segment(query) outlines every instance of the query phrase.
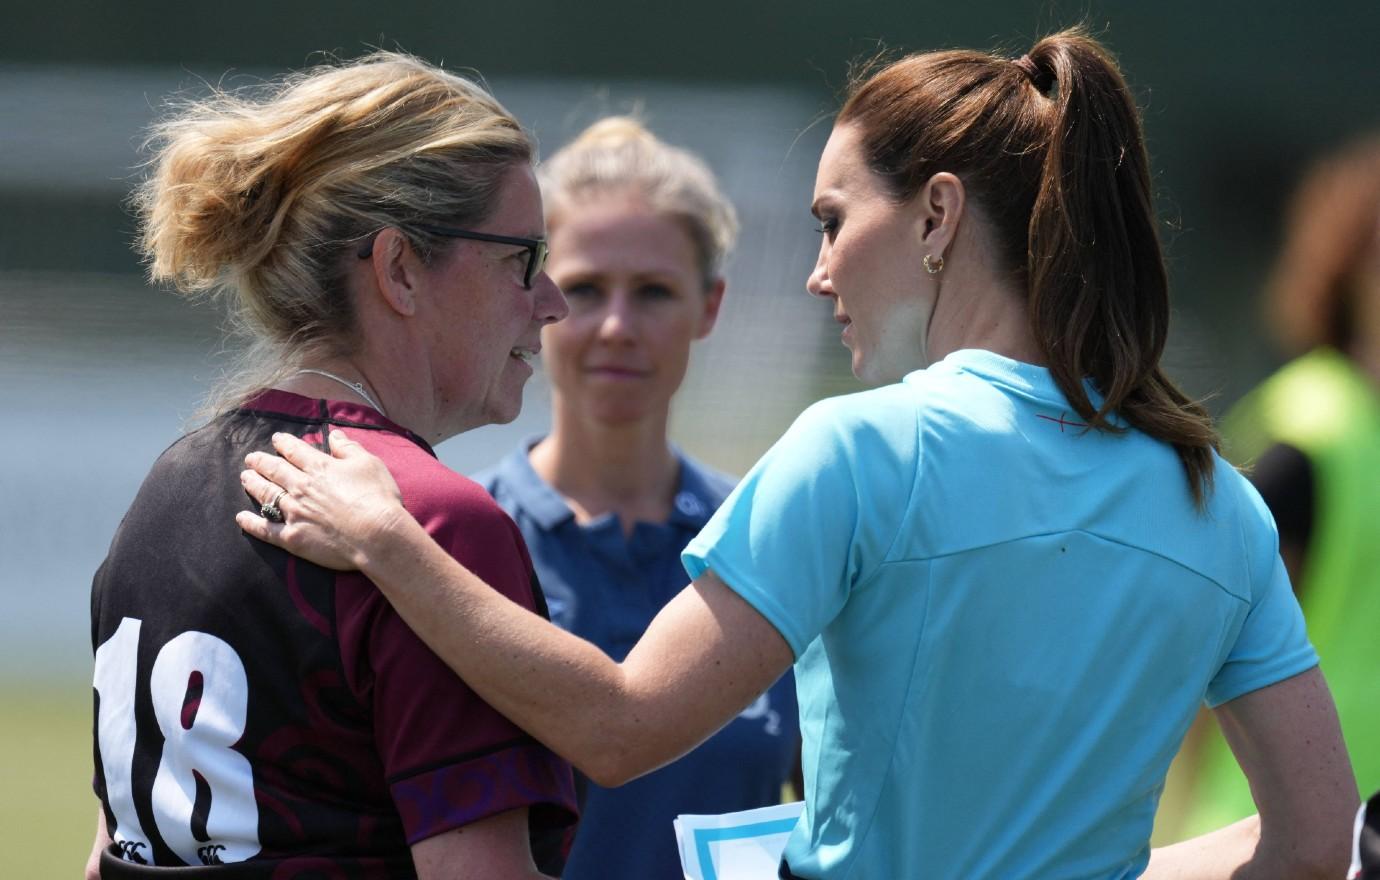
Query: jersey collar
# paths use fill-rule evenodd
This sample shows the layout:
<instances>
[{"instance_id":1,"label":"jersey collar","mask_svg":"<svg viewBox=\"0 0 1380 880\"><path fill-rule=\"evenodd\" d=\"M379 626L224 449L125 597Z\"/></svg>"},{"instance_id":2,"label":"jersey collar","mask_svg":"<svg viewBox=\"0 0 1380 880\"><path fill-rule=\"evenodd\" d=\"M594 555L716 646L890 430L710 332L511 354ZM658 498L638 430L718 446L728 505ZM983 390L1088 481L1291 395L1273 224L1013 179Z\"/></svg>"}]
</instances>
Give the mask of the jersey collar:
<instances>
[{"instance_id":1,"label":"jersey collar","mask_svg":"<svg viewBox=\"0 0 1380 880\"><path fill-rule=\"evenodd\" d=\"M424 439L365 404L349 401L318 399L276 389L269 389L257 393L240 405L242 411L271 413L276 416L302 419L303 423L326 424L343 427L384 430L404 436L435 457L434 449Z\"/></svg>"}]
</instances>

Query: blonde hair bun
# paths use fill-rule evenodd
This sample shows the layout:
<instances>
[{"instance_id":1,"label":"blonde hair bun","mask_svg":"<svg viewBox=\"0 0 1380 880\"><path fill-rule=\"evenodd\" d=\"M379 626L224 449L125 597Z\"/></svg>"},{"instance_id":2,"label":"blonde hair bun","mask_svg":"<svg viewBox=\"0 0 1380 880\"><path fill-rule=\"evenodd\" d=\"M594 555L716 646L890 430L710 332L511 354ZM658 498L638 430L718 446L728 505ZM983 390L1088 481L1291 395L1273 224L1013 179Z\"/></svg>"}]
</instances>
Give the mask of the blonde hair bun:
<instances>
[{"instance_id":1,"label":"blonde hair bun","mask_svg":"<svg viewBox=\"0 0 1380 880\"><path fill-rule=\"evenodd\" d=\"M249 341L243 366L210 408L223 409L301 361L308 352L347 353L357 342L354 303L345 284L359 241L387 226L402 230L424 261L445 245L420 227L425 224L464 224L481 221L493 210L506 170L532 161L534 144L518 122L480 85L405 54L381 51L357 60L320 66L243 91L212 90L208 96L177 101L149 137L149 175L130 197L141 223L139 245L153 281L169 283L185 293L219 292L230 301L232 323Z\"/></svg>"}]
</instances>

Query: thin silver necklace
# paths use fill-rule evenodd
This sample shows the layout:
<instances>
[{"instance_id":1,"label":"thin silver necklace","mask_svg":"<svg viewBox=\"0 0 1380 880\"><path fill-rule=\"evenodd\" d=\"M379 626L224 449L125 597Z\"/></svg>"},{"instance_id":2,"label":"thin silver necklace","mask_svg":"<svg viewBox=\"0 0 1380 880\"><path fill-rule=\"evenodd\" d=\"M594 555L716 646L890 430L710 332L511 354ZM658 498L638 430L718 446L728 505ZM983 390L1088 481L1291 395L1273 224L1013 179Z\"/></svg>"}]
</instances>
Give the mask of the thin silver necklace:
<instances>
[{"instance_id":1,"label":"thin silver necklace","mask_svg":"<svg viewBox=\"0 0 1380 880\"><path fill-rule=\"evenodd\" d=\"M305 374L313 374L322 376L335 381L343 385L353 391L362 398L382 415L388 417L383 407L370 396L365 390L362 382L352 382L342 377L324 370L311 368L302 368L297 371L296 375Z\"/></svg>"}]
</instances>

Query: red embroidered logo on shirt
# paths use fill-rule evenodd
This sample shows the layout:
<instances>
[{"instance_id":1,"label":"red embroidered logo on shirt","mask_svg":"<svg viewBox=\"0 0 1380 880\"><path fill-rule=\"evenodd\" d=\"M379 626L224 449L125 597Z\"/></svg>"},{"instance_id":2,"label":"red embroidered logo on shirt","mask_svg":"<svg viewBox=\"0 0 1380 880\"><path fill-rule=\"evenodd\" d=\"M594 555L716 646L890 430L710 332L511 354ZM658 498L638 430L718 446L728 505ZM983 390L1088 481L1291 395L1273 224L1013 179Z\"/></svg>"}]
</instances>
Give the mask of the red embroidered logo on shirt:
<instances>
[{"instance_id":1,"label":"red embroidered logo on shirt","mask_svg":"<svg viewBox=\"0 0 1380 880\"><path fill-rule=\"evenodd\" d=\"M1044 420L1058 424L1061 433L1065 433L1065 426L1084 428L1090 427L1087 424L1079 422L1066 420L1067 412L1061 412L1060 416L1056 419L1048 416L1036 414L1036 418Z\"/></svg>"}]
</instances>

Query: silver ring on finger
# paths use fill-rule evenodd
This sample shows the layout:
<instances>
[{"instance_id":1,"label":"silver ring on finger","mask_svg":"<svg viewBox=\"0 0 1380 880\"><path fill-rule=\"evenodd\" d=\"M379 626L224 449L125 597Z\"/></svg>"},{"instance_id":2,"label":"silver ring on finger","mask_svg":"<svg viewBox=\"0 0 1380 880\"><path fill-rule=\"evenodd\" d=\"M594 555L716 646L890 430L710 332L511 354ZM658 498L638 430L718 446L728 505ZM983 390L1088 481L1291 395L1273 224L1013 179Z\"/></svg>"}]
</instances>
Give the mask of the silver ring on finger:
<instances>
[{"instance_id":1,"label":"silver ring on finger","mask_svg":"<svg viewBox=\"0 0 1380 880\"><path fill-rule=\"evenodd\" d=\"M284 522L284 516L282 511L278 505L280 500L289 493L286 489L280 488L270 501L260 505L260 515L267 521L275 523L280 523Z\"/></svg>"}]
</instances>

